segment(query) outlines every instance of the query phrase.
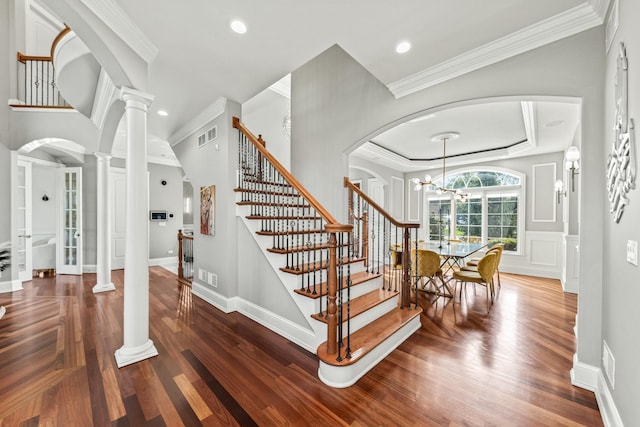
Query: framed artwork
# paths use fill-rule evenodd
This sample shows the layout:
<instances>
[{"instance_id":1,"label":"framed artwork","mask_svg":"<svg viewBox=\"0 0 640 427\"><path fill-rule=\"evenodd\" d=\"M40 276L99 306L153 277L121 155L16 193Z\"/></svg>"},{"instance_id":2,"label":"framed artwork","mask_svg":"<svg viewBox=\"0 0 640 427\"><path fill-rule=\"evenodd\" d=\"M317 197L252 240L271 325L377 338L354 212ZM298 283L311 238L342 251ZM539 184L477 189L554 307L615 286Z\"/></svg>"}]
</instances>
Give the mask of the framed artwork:
<instances>
[{"instance_id":1,"label":"framed artwork","mask_svg":"<svg viewBox=\"0 0 640 427\"><path fill-rule=\"evenodd\" d=\"M215 185L201 187L200 192L200 234L215 236Z\"/></svg>"}]
</instances>

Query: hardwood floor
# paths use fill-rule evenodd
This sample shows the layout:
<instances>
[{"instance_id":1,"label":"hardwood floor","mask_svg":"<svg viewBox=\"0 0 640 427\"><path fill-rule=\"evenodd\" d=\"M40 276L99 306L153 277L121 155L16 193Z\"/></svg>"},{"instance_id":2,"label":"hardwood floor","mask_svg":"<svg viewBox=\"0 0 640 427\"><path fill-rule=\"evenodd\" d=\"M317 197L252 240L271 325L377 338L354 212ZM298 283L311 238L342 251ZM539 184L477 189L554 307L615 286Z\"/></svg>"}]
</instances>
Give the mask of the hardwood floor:
<instances>
[{"instance_id":1,"label":"hardwood floor","mask_svg":"<svg viewBox=\"0 0 640 427\"><path fill-rule=\"evenodd\" d=\"M225 314L187 292L178 292L176 276L160 267L150 268L150 336L161 355L118 370L113 354L122 344L122 270L112 274L117 291L94 295L95 274L36 279L14 294L0 294L0 304L8 309L0 324L0 426L224 426L306 426L341 425L364 426L553 426L601 426L602 422L593 393L571 386L569 377L574 349L575 295L561 293L559 281L504 274L496 302L487 316L484 289L469 287L461 302L419 293L419 303L423 307L422 328L353 386L346 389L330 389L317 379L317 358L238 313Z\"/></svg>"}]
</instances>

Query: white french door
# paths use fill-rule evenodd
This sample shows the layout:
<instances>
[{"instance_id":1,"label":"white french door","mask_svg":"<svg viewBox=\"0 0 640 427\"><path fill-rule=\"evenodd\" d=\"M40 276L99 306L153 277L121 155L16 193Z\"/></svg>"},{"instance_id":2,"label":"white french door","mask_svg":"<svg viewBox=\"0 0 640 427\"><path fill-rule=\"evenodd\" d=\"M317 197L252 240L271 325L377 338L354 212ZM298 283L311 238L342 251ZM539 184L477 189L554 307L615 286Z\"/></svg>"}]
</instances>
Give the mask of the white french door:
<instances>
[{"instance_id":1,"label":"white french door","mask_svg":"<svg viewBox=\"0 0 640 427\"><path fill-rule=\"evenodd\" d=\"M32 163L21 160L17 160L17 184L14 189L15 195L17 215L16 214L17 240L16 261L14 264L18 270L18 279L22 282L32 280L32 209Z\"/></svg>"},{"instance_id":2,"label":"white french door","mask_svg":"<svg viewBox=\"0 0 640 427\"><path fill-rule=\"evenodd\" d=\"M56 245L56 269L58 274L67 274L82 275L82 255L83 251L82 240L82 168L74 167L72 168L62 168L57 170L57 180L59 208L58 227L57 237L60 243Z\"/></svg>"}]
</instances>

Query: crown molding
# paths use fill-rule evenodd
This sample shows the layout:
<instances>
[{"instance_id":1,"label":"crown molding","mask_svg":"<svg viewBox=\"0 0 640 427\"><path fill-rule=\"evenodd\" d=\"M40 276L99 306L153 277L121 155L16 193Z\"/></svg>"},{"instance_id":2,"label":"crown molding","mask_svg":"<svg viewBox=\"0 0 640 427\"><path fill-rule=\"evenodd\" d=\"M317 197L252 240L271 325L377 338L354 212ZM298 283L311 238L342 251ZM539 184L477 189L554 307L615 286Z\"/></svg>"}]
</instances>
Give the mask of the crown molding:
<instances>
[{"instance_id":1,"label":"crown molding","mask_svg":"<svg viewBox=\"0 0 640 427\"><path fill-rule=\"evenodd\" d=\"M90 10L127 45L148 64L154 60L158 53L158 49L138 27L126 13L120 7L114 0L81 0L82 3Z\"/></svg>"},{"instance_id":2,"label":"crown molding","mask_svg":"<svg viewBox=\"0 0 640 427\"><path fill-rule=\"evenodd\" d=\"M219 98L202 111L202 112L188 122L168 138L168 142L172 147L178 144L191 135L225 112L226 108L227 98L223 97L219 97Z\"/></svg>"},{"instance_id":3,"label":"crown molding","mask_svg":"<svg viewBox=\"0 0 640 427\"><path fill-rule=\"evenodd\" d=\"M116 96L116 88L115 86L103 68L101 68L97 86L96 89L92 110L91 119L98 129L102 130L110 107L113 102L113 100Z\"/></svg>"},{"instance_id":4,"label":"crown molding","mask_svg":"<svg viewBox=\"0 0 640 427\"><path fill-rule=\"evenodd\" d=\"M400 98L512 57L592 28L602 24L610 0L589 0L582 5L573 8L472 50L405 78L392 83L388 87L396 98Z\"/></svg>"},{"instance_id":5,"label":"crown molding","mask_svg":"<svg viewBox=\"0 0 640 427\"><path fill-rule=\"evenodd\" d=\"M276 93L289 99L291 98L291 93L290 80L287 80L289 84L287 84L284 80L286 79L281 79L281 80L273 84L269 87L269 89Z\"/></svg>"},{"instance_id":6,"label":"crown molding","mask_svg":"<svg viewBox=\"0 0 640 427\"><path fill-rule=\"evenodd\" d=\"M537 133L537 123L536 110L535 103L531 101L522 101L521 104L525 132L530 148L534 148L538 146Z\"/></svg>"}]
</instances>

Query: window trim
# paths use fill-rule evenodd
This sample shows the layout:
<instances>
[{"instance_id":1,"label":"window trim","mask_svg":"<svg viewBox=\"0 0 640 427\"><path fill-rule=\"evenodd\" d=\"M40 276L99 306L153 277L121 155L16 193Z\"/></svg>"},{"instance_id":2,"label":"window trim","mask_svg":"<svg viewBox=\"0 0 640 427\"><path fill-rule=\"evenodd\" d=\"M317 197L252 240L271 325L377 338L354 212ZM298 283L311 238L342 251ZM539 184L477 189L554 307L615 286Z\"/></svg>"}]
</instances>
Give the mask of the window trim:
<instances>
[{"instance_id":1,"label":"window trim","mask_svg":"<svg viewBox=\"0 0 640 427\"><path fill-rule=\"evenodd\" d=\"M469 189L462 189L472 197L480 195L482 202L482 236L483 242L486 242L488 231L488 197L492 195L515 193L518 202L517 245L517 251L505 251L505 254L514 255L523 255L525 243L526 205L526 175L521 172L506 168L490 166L483 166L481 167L471 167L456 169L449 172L446 176L451 176L468 172L499 172L514 175L520 179L520 185L513 185L467 188ZM441 199L447 199L451 200L451 208L450 217L455 219L455 198L449 194L439 194L435 191L429 190L426 187L423 191L422 205L423 213L423 225L424 235L427 240L429 239L429 208L428 204L430 200ZM449 230L449 238L455 228L452 223ZM442 175L434 176L434 181L442 179Z\"/></svg>"}]
</instances>

